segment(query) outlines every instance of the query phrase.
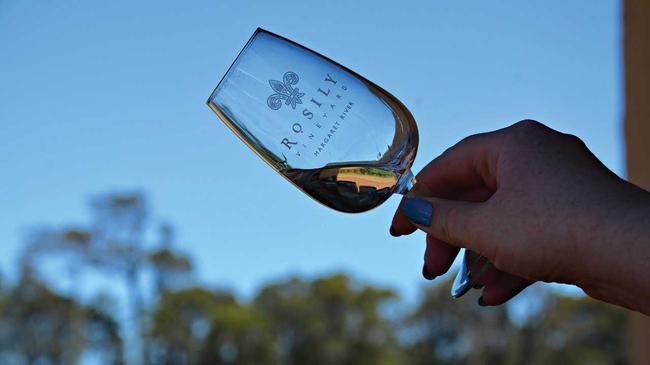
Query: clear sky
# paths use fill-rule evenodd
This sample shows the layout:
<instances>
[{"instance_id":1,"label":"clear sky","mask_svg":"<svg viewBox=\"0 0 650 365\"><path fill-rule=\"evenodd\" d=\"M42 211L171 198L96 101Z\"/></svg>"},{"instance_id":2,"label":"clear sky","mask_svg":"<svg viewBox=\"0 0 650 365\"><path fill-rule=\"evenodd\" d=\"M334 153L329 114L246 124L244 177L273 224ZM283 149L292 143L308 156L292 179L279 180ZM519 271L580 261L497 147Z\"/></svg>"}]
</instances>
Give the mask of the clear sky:
<instances>
[{"instance_id":1,"label":"clear sky","mask_svg":"<svg viewBox=\"0 0 650 365\"><path fill-rule=\"evenodd\" d=\"M295 40L342 63L390 91L408 106L418 122L421 140L415 170L466 135L499 128L525 118L534 118L562 131L580 135L599 158L619 175L623 173L620 3L616 1L486 1L464 2L422 1L129 1L32 1L0 0L0 270L6 275L13 275L24 231L35 224L59 225L87 220L86 200L94 194L115 190L139 188L149 193L156 220L170 220L178 230L179 247L194 257L201 281L222 284L246 296L263 283L293 273L311 276L342 269L372 282L394 286L405 294L414 293L425 282L421 277L423 234L398 239L388 236L389 222L399 200L396 196L370 213L355 215L337 213L316 203L291 186L244 146L205 105L207 97L256 27L262 27Z\"/></svg>"}]
</instances>

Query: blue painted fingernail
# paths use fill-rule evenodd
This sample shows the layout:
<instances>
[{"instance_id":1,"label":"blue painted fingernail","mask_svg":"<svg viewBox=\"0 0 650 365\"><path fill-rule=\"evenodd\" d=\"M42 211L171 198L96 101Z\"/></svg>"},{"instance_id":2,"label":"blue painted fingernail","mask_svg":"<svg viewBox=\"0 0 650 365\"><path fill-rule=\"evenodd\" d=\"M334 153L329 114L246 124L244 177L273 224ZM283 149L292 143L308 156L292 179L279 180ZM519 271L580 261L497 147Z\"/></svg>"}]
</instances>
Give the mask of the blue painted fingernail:
<instances>
[{"instance_id":1,"label":"blue painted fingernail","mask_svg":"<svg viewBox=\"0 0 650 365\"><path fill-rule=\"evenodd\" d=\"M402 210L409 220L416 224L424 226L430 226L432 217L433 209L431 203L425 200L418 198L407 198L402 205Z\"/></svg>"}]
</instances>

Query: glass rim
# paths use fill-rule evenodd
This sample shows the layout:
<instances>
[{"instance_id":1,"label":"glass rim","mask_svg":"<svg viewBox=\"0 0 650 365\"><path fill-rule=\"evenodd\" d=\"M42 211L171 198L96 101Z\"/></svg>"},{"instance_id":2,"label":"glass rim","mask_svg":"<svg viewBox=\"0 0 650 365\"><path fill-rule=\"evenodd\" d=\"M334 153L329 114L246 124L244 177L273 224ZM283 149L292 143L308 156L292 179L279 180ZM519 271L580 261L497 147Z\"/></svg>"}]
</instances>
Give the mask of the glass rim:
<instances>
[{"instance_id":1,"label":"glass rim","mask_svg":"<svg viewBox=\"0 0 650 365\"><path fill-rule=\"evenodd\" d=\"M296 46L311 53L316 56L318 56L349 73L356 78L371 83L376 87L384 92L388 92L386 90L353 70L328 57L301 44L276 33L270 31L261 27L257 27L242 49L239 52L237 56L228 68L210 95L210 96L206 102L209 106L210 103L215 97L220 88L224 82L231 74L242 57L246 52L258 35L262 33L266 33L283 41Z\"/></svg>"}]
</instances>

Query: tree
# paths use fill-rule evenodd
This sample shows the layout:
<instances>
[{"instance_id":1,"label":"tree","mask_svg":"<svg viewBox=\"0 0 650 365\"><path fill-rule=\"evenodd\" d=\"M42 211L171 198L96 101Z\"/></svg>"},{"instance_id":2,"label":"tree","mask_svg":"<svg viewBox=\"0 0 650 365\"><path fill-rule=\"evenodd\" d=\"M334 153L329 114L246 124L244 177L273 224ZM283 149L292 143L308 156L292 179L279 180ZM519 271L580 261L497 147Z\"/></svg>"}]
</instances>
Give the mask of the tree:
<instances>
[{"instance_id":1,"label":"tree","mask_svg":"<svg viewBox=\"0 0 650 365\"><path fill-rule=\"evenodd\" d=\"M506 306L481 308L475 304L477 293L471 293L459 300L450 300L448 295L451 281L427 289L419 304L407 318L405 324L408 340L405 344L409 364L513 364L541 365L554 363L571 365L626 364L626 316L624 310L586 297L565 296L540 288L534 293L536 301L544 301L541 311L528 311L531 315L524 322L516 324L510 319Z\"/></svg>"},{"instance_id":2,"label":"tree","mask_svg":"<svg viewBox=\"0 0 650 365\"><path fill-rule=\"evenodd\" d=\"M189 283L192 266L189 258L173 250L173 231L170 225L164 223L160 229L160 237L157 247L146 241L151 228L146 197L140 192L126 192L124 193L98 195L91 200L91 224L87 226L80 225L65 227L61 229L41 228L35 229L29 237L21 258L23 263L32 267L39 267L38 262L42 260L63 259L66 263L73 290L79 287L80 273L85 268L92 268L109 276L121 278L127 290L132 321L123 324L131 324L135 328L123 330L133 336L129 344L135 354L134 364L146 363L147 339L144 335L149 324L146 315L147 310L143 291L140 286L140 278L145 269L151 269L155 282L157 296L168 290L179 288Z\"/></svg>"},{"instance_id":3,"label":"tree","mask_svg":"<svg viewBox=\"0 0 650 365\"><path fill-rule=\"evenodd\" d=\"M64 365L76 363L83 353L90 351L105 364L121 365L121 351L122 343L117 331L117 325L113 318L96 307L82 305L72 299L61 296L53 292L31 274L31 270L27 267L23 271L18 284L3 296L0 306L0 358L3 363L10 363L18 365ZM75 318L83 318L83 326L75 326Z\"/></svg>"},{"instance_id":4,"label":"tree","mask_svg":"<svg viewBox=\"0 0 650 365\"><path fill-rule=\"evenodd\" d=\"M483 308L476 305L476 293L470 293L458 300L452 300L449 296L451 281L447 281L427 288L419 304L405 320L405 339L409 364L423 365L444 364L507 364L509 340L516 335L516 329L509 320L504 307Z\"/></svg>"},{"instance_id":5,"label":"tree","mask_svg":"<svg viewBox=\"0 0 650 365\"><path fill-rule=\"evenodd\" d=\"M360 283L343 274L333 275L312 280L292 278L267 285L260 290L251 302L239 302L230 292L191 286L192 263L189 257L173 249L174 233L170 224L161 225L157 241L151 241L152 226L145 197L137 192L99 195L92 201L92 224L35 229L29 237L20 261L23 269L18 284L0 288L0 363L49 365L72 364L89 354L107 364L122 364L123 343L110 309L96 303L83 304L77 290L86 268L119 278L127 288L137 328L121 330L134 335L126 343L143 354L137 363L169 365L248 365L252 364L321 365L412 364L416 365L497 363L506 365L523 363L537 365L558 362L565 364L625 364L625 311L586 298L566 297L543 290L533 295L543 312L525 307L528 317L515 321L506 306L482 308L476 305L477 293L472 293L459 300L449 299L450 282L435 283L424 290L419 302L404 317L388 316L388 309L394 309L398 298L394 291ZM40 263L53 258L61 261L72 284L64 296L46 286L33 269L47 266ZM147 302L139 281L143 273L151 275L154 293Z\"/></svg>"},{"instance_id":6,"label":"tree","mask_svg":"<svg viewBox=\"0 0 650 365\"><path fill-rule=\"evenodd\" d=\"M156 290L159 295L163 295L168 292L187 286L191 283L192 263L189 257L174 250L172 246L174 240L172 226L168 224L162 224L160 231L160 245L149 254L148 261L153 271Z\"/></svg>"},{"instance_id":7,"label":"tree","mask_svg":"<svg viewBox=\"0 0 650 365\"><path fill-rule=\"evenodd\" d=\"M135 331L128 331L134 334L133 345L141 350L136 352L137 358L136 363L143 363L147 345L143 335L145 326L144 312L145 306L142 292L139 286L140 272L146 259L144 241L147 225L147 204L144 195L138 192L128 193L97 195L91 202L92 211L91 240L87 256L91 264L96 267L105 270L110 275L121 276L127 288Z\"/></svg>"},{"instance_id":8,"label":"tree","mask_svg":"<svg viewBox=\"0 0 650 365\"><path fill-rule=\"evenodd\" d=\"M603 364L620 365L628 363L627 354L627 312L621 308L613 306L585 297L555 296L547 310L520 331L528 335L529 349L526 354L528 358L532 360L527 363L535 365L540 364L559 363L571 365L596 365Z\"/></svg>"},{"instance_id":9,"label":"tree","mask_svg":"<svg viewBox=\"0 0 650 365\"><path fill-rule=\"evenodd\" d=\"M191 288L175 292L167 292L162 295L153 316L153 325L151 333L151 350L150 359L152 363L163 365L218 365L222 364L243 365L276 364L274 351L266 321L262 314L250 307L240 305L230 293L216 291L211 291L201 288Z\"/></svg>"},{"instance_id":10,"label":"tree","mask_svg":"<svg viewBox=\"0 0 650 365\"><path fill-rule=\"evenodd\" d=\"M65 264L65 270L68 276L70 283L69 295L78 299L76 290L81 286L79 282L82 276L80 274L89 258L92 235L88 229L80 226L68 226L61 229L54 229L47 227L40 227L32 230L28 236L24 247L20 257L20 267L32 269L39 266L40 259L50 259L55 257L62 260Z\"/></svg>"},{"instance_id":11,"label":"tree","mask_svg":"<svg viewBox=\"0 0 650 365\"><path fill-rule=\"evenodd\" d=\"M282 364L290 365L309 364L315 365L376 364L397 364L399 360L399 351L391 323L383 317L379 308L397 298L391 290L375 288L354 283L345 275L334 275L309 282L297 278L264 287L254 300L254 306L269 319Z\"/></svg>"},{"instance_id":12,"label":"tree","mask_svg":"<svg viewBox=\"0 0 650 365\"><path fill-rule=\"evenodd\" d=\"M243 305L236 302L228 302L216 306L212 314L212 324L199 353L196 365L253 365L262 364L271 365L278 364L278 359L270 329L268 324L269 320L265 315L249 305Z\"/></svg>"}]
</instances>

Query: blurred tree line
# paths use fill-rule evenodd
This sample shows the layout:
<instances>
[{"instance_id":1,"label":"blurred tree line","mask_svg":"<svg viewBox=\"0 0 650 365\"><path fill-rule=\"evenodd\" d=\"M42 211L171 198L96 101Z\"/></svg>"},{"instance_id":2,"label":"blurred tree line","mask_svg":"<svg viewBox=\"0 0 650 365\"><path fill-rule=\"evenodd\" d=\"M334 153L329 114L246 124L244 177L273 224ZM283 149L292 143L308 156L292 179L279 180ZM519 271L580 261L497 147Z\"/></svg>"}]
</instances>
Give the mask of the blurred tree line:
<instances>
[{"instance_id":1,"label":"blurred tree line","mask_svg":"<svg viewBox=\"0 0 650 365\"><path fill-rule=\"evenodd\" d=\"M0 364L33 365L81 364L212 365L284 364L288 365L505 364L626 364L626 315L623 310L585 298L563 296L539 289L532 299L536 304L523 319L515 319L506 307L480 308L472 295L457 301L449 297L450 282L434 284L425 289L416 304L403 304L394 290L368 285L341 273L309 280L296 277L266 285L249 301L243 302L227 291L202 286L192 279L192 260L175 249L173 231L169 224L154 225L144 195L138 192L100 195L91 201L91 223L83 226L34 229L28 237L21 257L18 279L11 283L3 281L0 286ZM131 315L129 320L119 319L117 303L105 294L91 300L82 299L78 290L87 269L125 286ZM48 286L47 262L62 260L66 277L72 289L63 293ZM143 285L142 276L149 274L149 285Z\"/></svg>"}]
</instances>

